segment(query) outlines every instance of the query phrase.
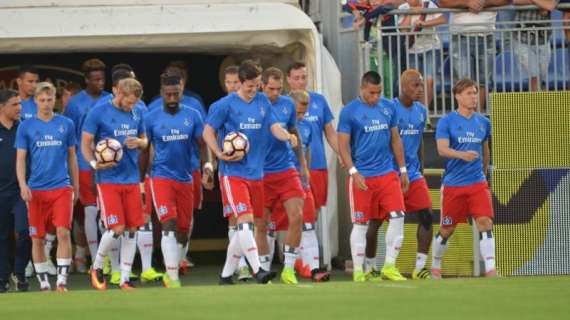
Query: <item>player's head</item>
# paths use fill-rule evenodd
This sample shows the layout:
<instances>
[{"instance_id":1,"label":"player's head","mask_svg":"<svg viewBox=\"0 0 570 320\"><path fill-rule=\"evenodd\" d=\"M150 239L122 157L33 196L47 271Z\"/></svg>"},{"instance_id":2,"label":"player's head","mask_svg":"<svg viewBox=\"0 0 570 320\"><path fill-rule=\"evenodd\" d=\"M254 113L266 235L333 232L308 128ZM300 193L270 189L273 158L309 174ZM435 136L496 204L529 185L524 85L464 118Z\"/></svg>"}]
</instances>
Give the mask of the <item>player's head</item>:
<instances>
[{"instance_id":1,"label":"player's head","mask_svg":"<svg viewBox=\"0 0 570 320\"><path fill-rule=\"evenodd\" d=\"M185 61L179 60L175 61L173 61L168 64L163 73L168 73L173 71L177 71L181 73L181 78L183 89L186 85L188 81L188 65Z\"/></svg>"},{"instance_id":2,"label":"player's head","mask_svg":"<svg viewBox=\"0 0 570 320\"><path fill-rule=\"evenodd\" d=\"M71 97L81 91L81 87L78 83L74 82L69 82L62 88L61 93L62 112L64 111L67 106Z\"/></svg>"},{"instance_id":3,"label":"player's head","mask_svg":"<svg viewBox=\"0 0 570 320\"><path fill-rule=\"evenodd\" d=\"M275 67L270 67L263 71L262 76L262 87L263 91L270 101L275 102L282 93L283 85L283 72L279 69Z\"/></svg>"},{"instance_id":4,"label":"player's head","mask_svg":"<svg viewBox=\"0 0 570 320\"><path fill-rule=\"evenodd\" d=\"M121 69L118 70L112 73L113 94L116 95L116 92L119 82L124 79L134 79L134 72L122 69Z\"/></svg>"},{"instance_id":5,"label":"player's head","mask_svg":"<svg viewBox=\"0 0 570 320\"><path fill-rule=\"evenodd\" d=\"M287 80L289 87L291 91L296 90L306 90L307 86L307 69L305 63L301 62L295 62L288 66L287 71Z\"/></svg>"},{"instance_id":6,"label":"player's head","mask_svg":"<svg viewBox=\"0 0 570 320\"><path fill-rule=\"evenodd\" d=\"M99 95L103 91L105 84L105 72L106 66L101 60L97 59L89 59L84 62L81 67L83 72L86 86L86 90L91 94L95 95Z\"/></svg>"},{"instance_id":7,"label":"player's head","mask_svg":"<svg viewBox=\"0 0 570 320\"><path fill-rule=\"evenodd\" d=\"M382 92L382 78L377 72L373 71L368 71L362 76L361 83L361 98L366 104L373 105L377 104L381 96Z\"/></svg>"},{"instance_id":8,"label":"player's head","mask_svg":"<svg viewBox=\"0 0 570 320\"><path fill-rule=\"evenodd\" d=\"M39 81L39 72L34 66L24 65L19 68L18 72L18 76L16 80L18 87L18 91L21 96L25 98L33 96L34 92Z\"/></svg>"},{"instance_id":9,"label":"player's head","mask_svg":"<svg viewBox=\"0 0 570 320\"><path fill-rule=\"evenodd\" d=\"M175 109L179 107L182 95L182 87L180 83L181 81L179 77L170 75L164 75L161 79L161 97L163 98L164 104L167 108L171 108Z\"/></svg>"},{"instance_id":10,"label":"player's head","mask_svg":"<svg viewBox=\"0 0 570 320\"><path fill-rule=\"evenodd\" d=\"M420 72L414 69L408 69L402 73L400 80L401 90L401 94L406 97L414 101L419 101L423 100L424 96L424 83L423 78Z\"/></svg>"},{"instance_id":11,"label":"player's head","mask_svg":"<svg viewBox=\"0 0 570 320\"><path fill-rule=\"evenodd\" d=\"M307 91L301 90L295 90L290 92L289 96L292 98L295 103L296 109L296 116L297 120L301 120L305 115L307 111L310 100L310 97Z\"/></svg>"},{"instance_id":12,"label":"player's head","mask_svg":"<svg viewBox=\"0 0 570 320\"><path fill-rule=\"evenodd\" d=\"M175 68L167 68L164 73L161 74L161 89L162 87L162 83L163 79L168 78L166 77L174 78L178 79L180 88L179 93L180 91L180 99L182 99L184 92L184 85L183 74L179 69Z\"/></svg>"},{"instance_id":13,"label":"player's head","mask_svg":"<svg viewBox=\"0 0 570 320\"><path fill-rule=\"evenodd\" d=\"M53 112L56 100L56 89L52 83L46 82L41 82L37 84L36 89L34 93L34 99L38 108L38 113L45 115L47 115Z\"/></svg>"},{"instance_id":14,"label":"player's head","mask_svg":"<svg viewBox=\"0 0 570 320\"><path fill-rule=\"evenodd\" d=\"M477 107L478 99L478 88L477 83L473 80L466 78L460 80L456 82L453 88L453 93L457 103L459 109L465 109L471 111L471 112L476 111Z\"/></svg>"},{"instance_id":15,"label":"player's head","mask_svg":"<svg viewBox=\"0 0 570 320\"><path fill-rule=\"evenodd\" d=\"M116 90L115 98L118 106L122 109L129 112L133 109L138 102L142 96L143 92L142 85L136 79L132 78L127 78L119 81L114 91Z\"/></svg>"},{"instance_id":16,"label":"player's head","mask_svg":"<svg viewBox=\"0 0 570 320\"><path fill-rule=\"evenodd\" d=\"M261 73L261 69L256 63L251 60L246 60L241 63L239 70L238 75L240 82L240 87L238 91L244 98L251 99L256 95L260 82Z\"/></svg>"},{"instance_id":17,"label":"player's head","mask_svg":"<svg viewBox=\"0 0 570 320\"><path fill-rule=\"evenodd\" d=\"M133 73L132 74L132 78L136 78L136 76L134 72L134 70L131 65L124 63L114 64L111 70L111 74L113 74L118 71L121 70L129 72Z\"/></svg>"},{"instance_id":18,"label":"player's head","mask_svg":"<svg viewBox=\"0 0 570 320\"><path fill-rule=\"evenodd\" d=\"M20 115L22 107L20 102L20 98L17 92L13 90L7 89L9 90L0 90L0 115L6 119L12 121L16 121L20 119Z\"/></svg>"},{"instance_id":19,"label":"player's head","mask_svg":"<svg viewBox=\"0 0 570 320\"><path fill-rule=\"evenodd\" d=\"M231 93L236 92L239 88L240 84L239 77L239 67L237 66L229 66L225 68L224 73L224 81L225 89L228 94Z\"/></svg>"}]
</instances>

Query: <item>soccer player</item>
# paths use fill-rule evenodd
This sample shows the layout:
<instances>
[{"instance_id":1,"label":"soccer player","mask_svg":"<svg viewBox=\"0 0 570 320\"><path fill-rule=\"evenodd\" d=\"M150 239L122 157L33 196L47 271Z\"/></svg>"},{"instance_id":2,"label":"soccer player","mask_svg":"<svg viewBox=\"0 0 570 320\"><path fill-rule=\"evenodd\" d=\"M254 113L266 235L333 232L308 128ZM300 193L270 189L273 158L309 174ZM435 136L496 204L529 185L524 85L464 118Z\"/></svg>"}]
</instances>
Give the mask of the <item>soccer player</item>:
<instances>
[{"instance_id":1,"label":"soccer player","mask_svg":"<svg viewBox=\"0 0 570 320\"><path fill-rule=\"evenodd\" d=\"M150 177L151 191L155 209L162 226L162 236L161 245L166 268L166 274L163 278L163 285L168 288L180 288L179 270L180 255L186 253L178 248L185 248L191 223L193 210L193 183L192 164L195 153L193 149L197 146L196 140L202 141L203 121L199 112L189 107L180 104L182 89L180 85L180 78L166 75L162 80L161 96L164 103L163 108L157 108L147 114L145 118L145 122L150 146L150 156L152 163Z\"/></svg>"},{"instance_id":2,"label":"soccer player","mask_svg":"<svg viewBox=\"0 0 570 320\"><path fill-rule=\"evenodd\" d=\"M228 94L235 92L239 89L240 83L238 74L239 70L239 66L235 66L231 65L233 66L228 66L224 71L224 83L225 89Z\"/></svg>"},{"instance_id":3,"label":"soccer player","mask_svg":"<svg viewBox=\"0 0 570 320\"><path fill-rule=\"evenodd\" d=\"M425 266L432 236L432 206L427 184L421 173L421 164L419 155L423 132L427 122L427 111L421 103L424 93L423 76L416 70L410 69L401 74L401 86L400 97L394 98L393 102L398 120L398 128L404 148L406 166L410 183L409 189L404 195L406 214L416 214L418 222L417 233L417 243L416 265L412 275L412 279L430 279L430 272ZM375 270L376 260L376 249L378 228L382 225L382 220L370 219L368 227L365 266L365 272L370 277L379 276L379 272ZM394 169L398 170L398 165L394 162Z\"/></svg>"},{"instance_id":4,"label":"soccer player","mask_svg":"<svg viewBox=\"0 0 570 320\"><path fill-rule=\"evenodd\" d=\"M91 274L92 286L98 290L106 290L106 281L103 274L103 260L116 240L121 237L121 272L120 287L124 290L130 290L134 288L129 278L136 249L136 230L144 224L141 193L139 185L140 175L138 162L139 158L139 149L145 149L148 143L144 128L143 120L140 115L132 111L142 95L142 86L136 79L123 79L118 82L117 86L113 90L113 97L111 101L94 107L88 114L83 125L83 133L81 146L84 157L96 172L97 186L103 220L107 230L102 236ZM112 138L117 140L123 145L124 153L122 159L117 163L98 163L94 158L92 146L98 141L105 138Z\"/></svg>"},{"instance_id":5,"label":"soccer player","mask_svg":"<svg viewBox=\"0 0 570 320\"><path fill-rule=\"evenodd\" d=\"M21 119L23 121L31 118L37 115L37 106L34 99L34 93L36 89L39 79L39 73L37 69L31 66L26 65L21 67L18 71L18 77L16 81L18 88L18 93L20 97L22 106Z\"/></svg>"},{"instance_id":6,"label":"soccer player","mask_svg":"<svg viewBox=\"0 0 570 320\"><path fill-rule=\"evenodd\" d=\"M221 100L218 107L207 117L203 137L208 146L220 161L223 172L224 193L231 212L237 217L237 232L232 238L228 246L226 262L220 278L220 284L233 284L232 276L241 256L245 254L258 283L268 283L276 274L261 268L258 251L253 232L254 217L263 218L263 166L268 145L268 137L271 133L281 141L290 141L294 148L297 143L296 137L290 134L277 123L271 110L271 104L265 96L257 92L260 80L260 68L251 61L244 61L239 68L240 87L237 92L229 95ZM248 136L250 147L249 152L242 158L238 153L230 156L221 151L216 136L216 131L223 127L226 132L238 131Z\"/></svg>"},{"instance_id":7,"label":"soccer player","mask_svg":"<svg viewBox=\"0 0 570 320\"><path fill-rule=\"evenodd\" d=\"M457 110L448 114L439 121L436 130L436 136L438 153L447 159L442 186L442 208L440 228L432 243L432 278L441 279L441 261L448 246L448 240L453 233L458 223L465 223L468 217L473 217L479 232L481 254L485 263L485 276L496 276L495 255L495 244L492 231L494 214L490 193L486 177L490 161L489 140L491 133L490 121L485 117L477 112L478 86L476 82L470 79L461 79L454 85L453 92L458 106Z\"/></svg>"},{"instance_id":8,"label":"soccer player","mask_svg":"<svg viewBox=\"0 0 570 320\"><path fill-rule=\"evenodd\" d=\"M68 105L71 98L82 90L81 86L78 83L74 82L69 82L63 88L62 87L60 101L61 99L61 114L65 114L65 111Z\"/></svg>"},{"instance_id":9,"label":"soccer player","mask_svg":"<svg viewBox=\"0 0 570 320\"><path fill-rule=\"evenodd\" d=\"M27 291L29 287L25 274L25 268L30 260L31 248L31 242L28 231L28 218L26 204L21 198L16 173L16 150L14 146L22 107L17 92L12 90L0 90L0 168L3 168L0 172L0 293L7 291L9 287L9 277L11 268L17 280L17 291ZM15 232L16 240L13 265L10 264L9 251L9 243L10 235ZM15 221L12 229L10 221Z\"/></svg>"},{"instance_id":10,"label":"soccer player","mask_svg":"<svg viewBox=\"0 0 570 320\"><path fill-rule=\"evenodd\" d=\"M95 105L102 98L110 94L104 90L105 82L105 65L100 59L88 59L82 65L82 70L84 75L85 89L81 91L70 99L69 103L65 110L64 115L73 121L76 129L76 139L79 144L81 142L82 124L86 115ZM78 157L80 192L79 199L84 208L84 223L85 235L91 259L95 259L98 245L97 199L95 187L95 183L93 179L93 170L89 164L80 153ZM77 270L84 273L85 265L85 252L84 248L77 246L75 256L75 263Z\"/></svg>"},{"instance_id":11,"label":"soccer player","mask_svg":"<svg viewBox=\"0 0 570 320\"><path fill-rule=\"evenodd\" d=\"M51 83L43 82L37 85L34 98L38 108L37 116L27 120L18 127L15 145L17 149L17 176L22 198L27 204L29 211L29 233L32 238L32 258L41 290L46 291L51 289L47 273L47 259L44 249L44 239L47 226L55 226L58 245L57 250L57 292L67 292L67 278L72 259L70 232L71 227L73 202L77 199L79 193L77 160L75 152L75 129L72 121L65 117L55 114L53 110L55 105L56 97L56 89ZM30 172L29 179L27 179L27 161L29 161Z\"/></svg>"},{"instance_id":12,"label":"soccer player","mask_svg":"<svg viewBox=\"0 0 570 320\"><path fill-rule=\"evenodd\" d=\"M340 115L338 130L339 134L339 148L343 163L349 168L348 191L353 227L350 238L351 249L354 268L353 277L354 282L375 281L381 278L368 278L363 271L366 241L367 224L370 219L389 220L386 238L386 254L385 263L382 269L382 276L391 280L406 280L394 266L403 240L404 224L404 205L402 192L407 190L409 182L404 157L403 146L399 135L395 110L389 101L380 99L382 88L380 75L376 72L371 71L364 74L361 81L361 95L343 108ZM394 157L398 165L401 174L399 179L393 165Z\"/></svg>"},{"instance_id":13,"label":"soccer player","mask_svg":"<svg viewBox=\"0 0 570 320\"><path fill-rule=\"evenodd\" d=\"M302 152L302 146L298 145L294 150L296 159L300 165L300 172L296 170L295 163L291 155L293 151L288 142L281 141L274 137L270 137L264 165L264 208L266 217L256 218L256 239L260 255L260 259L263 269L270 270L270 264L271 260L267 243L266 218L281 204L285 209L288 219L288 228L285 238L284 254L285 258L281 279L286 284L298 284L295 272L294 265L298 255L298 250L301 239L303 211L305 193L301 184L300 174L307 182L309 177L308 167ZM283 84L283 73L277 68L271 67L263 71L262 78L262 86L263 92L271 104L269 112L272 112L278 124L293 135L298 135L296 127L296 111L294 102L288 97L281 96Z\"/></svg>"}]
</instances>

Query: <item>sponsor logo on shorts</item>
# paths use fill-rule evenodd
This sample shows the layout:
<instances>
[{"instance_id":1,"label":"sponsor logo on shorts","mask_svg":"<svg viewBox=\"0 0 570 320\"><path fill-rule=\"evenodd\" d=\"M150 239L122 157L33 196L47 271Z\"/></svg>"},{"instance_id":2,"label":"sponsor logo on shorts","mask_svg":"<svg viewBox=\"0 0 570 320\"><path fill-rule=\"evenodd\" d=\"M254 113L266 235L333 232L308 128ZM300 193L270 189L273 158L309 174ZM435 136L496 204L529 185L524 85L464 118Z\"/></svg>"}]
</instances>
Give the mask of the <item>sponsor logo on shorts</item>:
<instances>
[{"instance_id":1,"label":"sponsor logo on shorts","mask_svg":"<svg viewBox=\"0 0 570 320\"><path fill-rule=\"evenodd\" d=\"M267 229L273 231L276 229L276 224L273 222L269 222L267 225Z\"/></svg>"},{"instance_id":2,"label":"sponsor logo on shorts","mask_svg":"<svg viewBox=\"0 0 570 320\"><path fill-rule=\"evenodd\" d=\"M227 206L224 206L223 210L224 216L227 216L233 214L232 209L230 205L225 205Z\"/></svg>"},{"instance_id":3,"label":"sponsor logo on shorts","mask_svg":"<svg viewBox=\"0 0 570 320\"><path fill-rule=\"evenodd\" d=\"M363 217L365 217L363 212L358 211L354 213L354 217L356 220L363 219L365 218Z\"/></svg>"},{"instance_id":4,"label":"sponsor logo on shorts","mask_svg":"<svg viewBox=\"0 0 570 320\"><path fill-rule=\"evenodd\" d=\"M114 215L109 215L107 218L107 223L108 225L112 225L117 224L119 219L118 220L118 216Z\"/></svg>"},{"instance_id":5,"label":"sponsor logo on shorts","mask_svg":"<svg viewBox=\"0 0 570 320\"><path fill-rule=\"evenodd\" d=\"M37 230L36 227L32 226L30 226L29 229L29 235L32 236L36 235L37 234Z\"/></svg>"},{"instance_id":6,"label":"sponsor logo on shorts","mask_svg":"<svg viewBox=\"0 0 570 320\"><path fill-rule=\"evenodd\" d=\"M447 216L443 218L442 225L452 225L453 223L453 221L451 217Z\"/></svg>"},{"instance_id":7,"label":"sponsor logo on shorts","mask_svg":"<svg viewBox=\"0 0 570 320\"><path fill-rule=\"evenodd\" d=\"M161 217L166 216L164 215L168 214L168 208L165 206L163 205L159 207L158 212L158 216Z\"/></svg>"},{"instance_id":8,"label":"sponsor logo on shorts","mask_svg":"<svg viewBox=\"0 0 570 320\"><path fill-rule=\"evenodd\" d=\"M239 203L237 206L237 211L238 215L240 213L246 212L248 208L246 204L243 203Z\"/></svg>"}]
</instances>

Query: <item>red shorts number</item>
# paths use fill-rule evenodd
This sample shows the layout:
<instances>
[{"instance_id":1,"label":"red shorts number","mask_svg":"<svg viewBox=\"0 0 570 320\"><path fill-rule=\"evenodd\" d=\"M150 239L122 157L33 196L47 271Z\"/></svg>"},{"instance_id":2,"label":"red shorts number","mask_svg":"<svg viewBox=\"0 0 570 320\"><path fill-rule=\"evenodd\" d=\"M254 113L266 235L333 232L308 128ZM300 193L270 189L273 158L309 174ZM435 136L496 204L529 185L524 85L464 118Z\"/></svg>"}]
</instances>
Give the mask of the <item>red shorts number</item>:
<instances>
[{"instance_id":1,"label":"red shorts number","mask_svg":"<svg viewBox=\"0 0 570 320\"><path fill-rule=\"evenodd\" d=\"M51 190L32 191L32 200L28 203L29 217L29 231L31 237L36 238L44 238L46 231L50 231L52 227L57 227L71 229L73 213L73 192L71 187L65 187Z\"/></svg>"}]
</instances>

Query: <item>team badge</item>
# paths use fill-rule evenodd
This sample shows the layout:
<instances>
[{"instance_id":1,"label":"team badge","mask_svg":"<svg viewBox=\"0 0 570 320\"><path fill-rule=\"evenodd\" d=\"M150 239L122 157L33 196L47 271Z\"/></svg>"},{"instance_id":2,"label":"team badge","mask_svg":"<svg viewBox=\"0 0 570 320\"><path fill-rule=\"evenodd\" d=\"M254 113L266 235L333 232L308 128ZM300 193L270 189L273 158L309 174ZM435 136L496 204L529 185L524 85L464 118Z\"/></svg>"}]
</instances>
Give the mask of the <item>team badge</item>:
<instances>
[{"instance_id":1,"label":"team badge","mask_svg":"<svg viewBox=\"0 0 570 320\"><path fill-rule=\"evenodd\" d=\"M107 217L107 223L108 225L112 225L118 223L118 217L115 215L111 215Z\"/></svg>"},{"instance_id":2,"label":"team badge","mask_svg":"<svg viewBox=\"0 0 570 320\"><path fill-rule=\"evenodd\" d=\"M239 203L237 206L237 214L242 213L247 211L247 205L243 203Z\"/></svg>"},{"instance_id":3,"label":"team badge","mask_svg":"<svg viewBox=\"0 0 570 320\"><path fill-rule=\"evenodd\" d=\"M190 126L190 121L186 118L185 117L184 125L186 126Z\"/></svg>"},{"instance_id":4,"label":"team badge","mask_svg":"<svg viewBox=\"0 0 570 320\"><path fill-rule=\"evenodd\" d=\"M58 130L59 132L63 134L65 131L64 127L62 126L60 126Z\"/></svg>"},{"instance_id":5,"label":"team badge","mask_svg":"<svg viewBox=\"0 0 570 320\"><path fill-rule=\"evenodd\" d=\"M32 236L36 235L37 234L37 230L36 227L32 226L30 226L29 229L29 235Z\"/></svg>"},{"instance_id":6,"label":"team badge","mask_svg":"<svg viewBox=\"0 0 570 320\"><path fill-rule=\"evenodd\" d=\"M168 215L168 208L165 206L163 205L159 207L158 212L159 217L162 217L166 215L167 213Z\"/></svg>"},{"instance_id":7,"label":"team badge","mask_svg":"<svg viewBox=\"0 0 570 320\"><path fill-rule=\"evenodd\" d=\"M443 225L452 225L453 223L453 221L451 217L447 216L443 219L442 224Z\"/></svg>"},{"instance_id":8,"label":"team badge","mask_svg":"<svg viewBox=\"0 0 570 320\"><path fill-rule=\"evenodd\" d=\"M263 118L265 115L265 110L262 106L260 109L260 113Z\"/></svg>"}]
</instances>

